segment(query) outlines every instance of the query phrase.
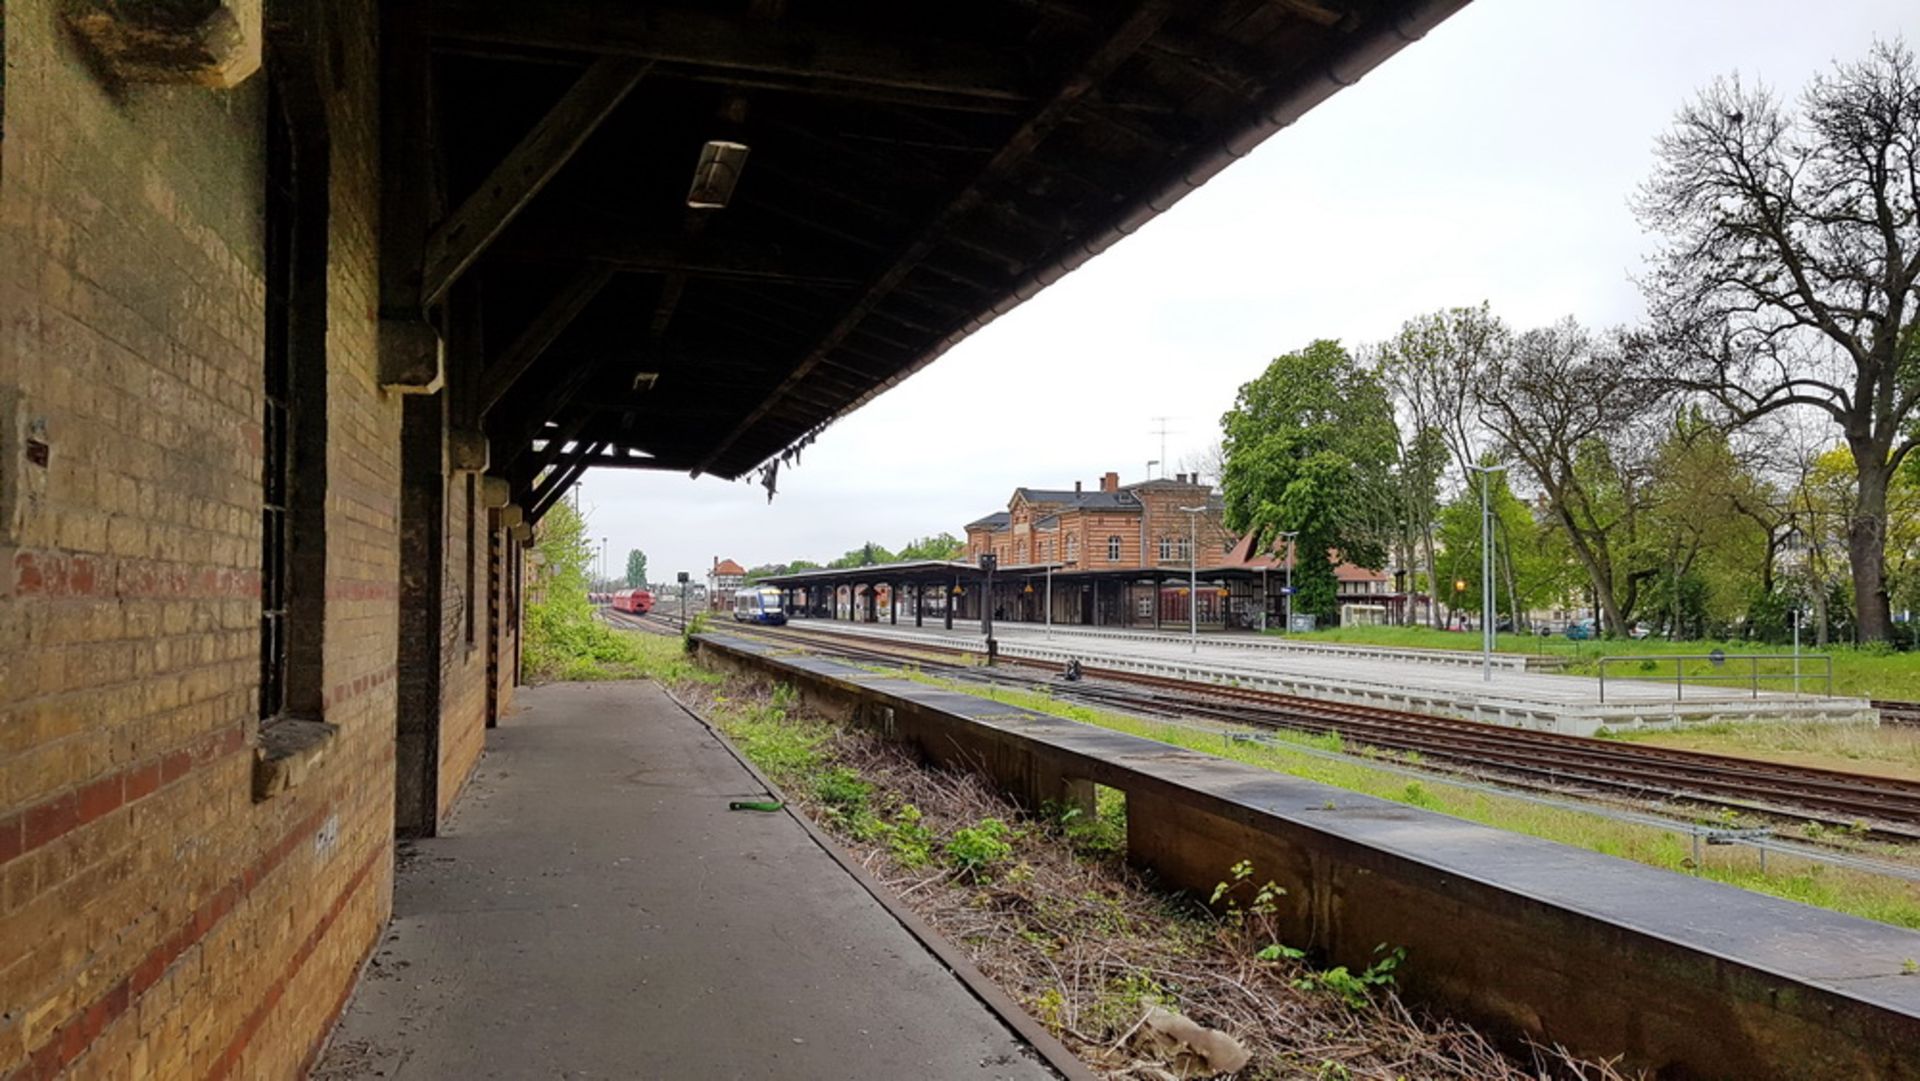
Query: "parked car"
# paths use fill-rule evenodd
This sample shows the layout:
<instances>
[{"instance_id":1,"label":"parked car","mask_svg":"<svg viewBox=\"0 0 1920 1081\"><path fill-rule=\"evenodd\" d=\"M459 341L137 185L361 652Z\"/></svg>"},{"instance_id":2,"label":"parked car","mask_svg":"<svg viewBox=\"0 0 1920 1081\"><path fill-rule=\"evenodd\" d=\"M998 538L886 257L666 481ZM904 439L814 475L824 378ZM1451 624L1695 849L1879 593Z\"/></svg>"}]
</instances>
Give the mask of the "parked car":
<instances>
[{"instance_id":1,"label":"parked car","mask_svg":"<svg viewBox=\"0 0 1920 1081\"><path fill-rule=\"evenodd\" d=\"M1635 623L1628 629L1628 636L1633 639L1647 639L1652 633L1652 628L1642 623Z\"/></svg>"},{"instance_id":2,"label":"parked car","mask_svg":"<svg viewBox=\"0 0 1920 1081\"><path fill-rule=\"evenodd\" d=\"M1593 620L1577 620L1568 624L1564 633L1569 640L1588 640L1596 637L1596 627Z\"/></svg>"}]
</instances>

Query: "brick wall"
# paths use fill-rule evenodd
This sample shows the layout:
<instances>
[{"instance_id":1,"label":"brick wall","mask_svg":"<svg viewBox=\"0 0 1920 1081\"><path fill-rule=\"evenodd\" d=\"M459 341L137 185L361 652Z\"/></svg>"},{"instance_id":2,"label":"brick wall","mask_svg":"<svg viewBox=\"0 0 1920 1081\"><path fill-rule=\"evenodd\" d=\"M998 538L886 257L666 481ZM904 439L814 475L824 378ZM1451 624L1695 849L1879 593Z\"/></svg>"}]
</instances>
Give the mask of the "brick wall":
<instances>
[{"instance_id":1,"label":"brick wall","mask_svg":"<svg viewBox=\"0 0 1920 1081\"><path fill-rule=\"evenodd\" d=\"M264 311L262 213L264 77L233 90L104 84L57 21L58 0L11 0L6 4L4 138L0 145L0 1076L295 1077L326 1031L391 908L402 402L377 386L375 21L370 0L315 5L323 14L324 111L330 144L324 605L318 679L324 719L338 729L297 785L257 803L251 794L257 733ZM485 565L469 575L464 534L449 527L439 807L449 806L479 755L487 704L485 622L466 647L465 605L484 602ZM450 525L471 521L463 477L449 483ZM502 642L501 701L510 694L512 641Z\"/></svg>"}]
</instances>

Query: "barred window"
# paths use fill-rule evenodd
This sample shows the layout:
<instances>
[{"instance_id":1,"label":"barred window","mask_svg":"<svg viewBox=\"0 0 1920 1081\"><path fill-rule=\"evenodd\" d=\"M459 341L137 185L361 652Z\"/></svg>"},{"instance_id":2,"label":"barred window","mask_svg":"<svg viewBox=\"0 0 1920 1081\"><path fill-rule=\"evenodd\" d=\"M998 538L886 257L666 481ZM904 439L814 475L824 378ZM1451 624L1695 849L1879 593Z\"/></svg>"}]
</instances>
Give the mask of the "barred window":
<instances>
[{"instance_id":1,"label":"barred window","mask_svg":"<svg viewBox=\"0 0 1920 1081\"><path fill-rule=\"evenodd\" d=\"M264 130L263 237L264 326L261 412L260 717L263 721L289 714L317 717L321 711L325 557L325 379L328 188L325 133L301 131L294 123L279 82L269 75Z\"/></svg>"}]
</instances>

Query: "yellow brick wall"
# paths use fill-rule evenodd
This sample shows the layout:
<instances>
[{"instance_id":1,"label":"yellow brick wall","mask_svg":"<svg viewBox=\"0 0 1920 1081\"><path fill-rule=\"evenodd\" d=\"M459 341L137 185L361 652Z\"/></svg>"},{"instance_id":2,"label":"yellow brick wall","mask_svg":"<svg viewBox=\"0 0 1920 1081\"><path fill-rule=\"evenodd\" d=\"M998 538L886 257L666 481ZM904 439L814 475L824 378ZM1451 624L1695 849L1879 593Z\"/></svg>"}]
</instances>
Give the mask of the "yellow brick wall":
<instances>
[{"instance_id":1,"label":"yellow brick wall","mask_svg":"<svg viewBox=\"0 0 1920 1081\"><path fill-rule=\"evenodd\" d=\"M57 0L8 0L4 133L0 159L0 477L0 779L0 1076L291 1078L303 1070L391 909L395 689L399 401L378 388L375 361L377 180L371 0L322 4L343 66L330 74L331 193L325 715L340 731L308 778L261 804L250 797L257 692L262 281L260 136L265 81L257 76L236 90L104 85L59 25ZM478 755L485 667L453 651L442 791L448 801ZM27 464L20 432L45 433L47 467Z\"/></svg>"}]
</instances>

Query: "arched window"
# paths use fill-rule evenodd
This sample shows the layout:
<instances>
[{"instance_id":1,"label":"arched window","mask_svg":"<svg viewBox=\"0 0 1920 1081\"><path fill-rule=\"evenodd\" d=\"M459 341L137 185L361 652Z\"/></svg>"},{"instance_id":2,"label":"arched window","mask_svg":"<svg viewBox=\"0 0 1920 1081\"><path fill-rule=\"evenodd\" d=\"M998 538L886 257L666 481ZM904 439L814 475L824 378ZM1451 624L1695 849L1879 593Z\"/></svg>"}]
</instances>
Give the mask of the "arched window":
<instances>
[{"instance_id":1,"label":"arched window","mask_svg":"<svg viewBox=\"0 0 1920 1081\"><path fill-rule=\"evenodd\" d=\"M1120 536L1114 535L1107 539L1107 561L1118 563L1121 559L1122 540Z\"/></svg>"}]
</instances>

